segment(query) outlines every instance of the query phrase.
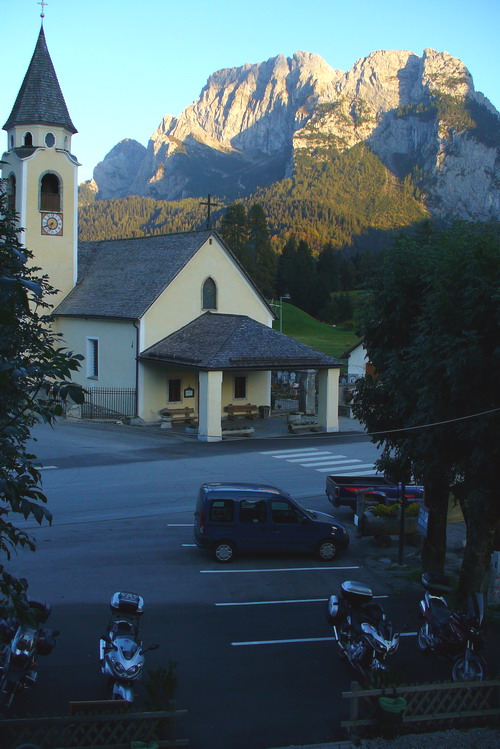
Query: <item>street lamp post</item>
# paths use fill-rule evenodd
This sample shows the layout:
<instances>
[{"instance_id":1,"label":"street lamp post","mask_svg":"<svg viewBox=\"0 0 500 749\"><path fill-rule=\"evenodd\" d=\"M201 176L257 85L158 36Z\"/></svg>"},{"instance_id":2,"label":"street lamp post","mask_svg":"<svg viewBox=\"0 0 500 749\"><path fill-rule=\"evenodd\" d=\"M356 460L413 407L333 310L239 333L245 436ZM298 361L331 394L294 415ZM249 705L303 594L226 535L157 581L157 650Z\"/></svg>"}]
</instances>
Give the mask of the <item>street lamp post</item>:
<instances>
[{"instance_id":1,"label":"street lamp post","mask_svg":"<svg viewBox=\"0 0 500 749\"><path fill-rule=\"evenodd\" d=\"M289 294L284 294L286 295L280 296L280 324L279 328L280 332L282 332L283 326L282 327L283 315L283 300L289 301L291 298Z\"/></svg>"}]
</instances>

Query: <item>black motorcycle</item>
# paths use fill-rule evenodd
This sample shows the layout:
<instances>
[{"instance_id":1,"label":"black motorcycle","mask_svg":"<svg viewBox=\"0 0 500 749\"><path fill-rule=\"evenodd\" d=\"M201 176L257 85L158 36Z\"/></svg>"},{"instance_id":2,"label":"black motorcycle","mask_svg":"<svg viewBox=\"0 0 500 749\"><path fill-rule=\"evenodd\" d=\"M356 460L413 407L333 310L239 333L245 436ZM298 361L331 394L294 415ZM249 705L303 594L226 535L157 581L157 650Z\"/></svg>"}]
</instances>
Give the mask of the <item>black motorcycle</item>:
<instances>
[{"instance_id":1,"label":"black motorcycle","mask_svg":"<svg viewBox=\"0 0 500 749\"><path fill-rule=\"evenodd\" d=\"M425 573L422 576L422 583L425 590L424 598L420 601L420 612L425 620L418 633L418 645L422 651L432 652L453 658L452 677L453 681L474 680L483 680L486 675L486 665L479 653L484 644L484 599L481 593L475 593L468 598L466 612L454 612L450 610L443 594L451 592L451 582L448 576Z\"/></svg>"},{"instance_id":2,"label":"black motorcycle","mask_svg":"<svg viewBox=\"0 0 500 749\"><path fill-rule=\"evenodd\" d=\"M338 645L340 652L359 673L364 686L379 687L382 683L384 674L387 670L386 658L398 649L400 633L395 633L392 623L388 620L381 606L373 600L372 590L362 583L354 581L344 581L341 585L340 596L333 595L328 599L326 616L328 622L333 628L334 638Z\"/></svg>"},{"instance_id":3,"label":"black motorcycle","mask_svg":"<svg viewBox=\"0 0 500 749\"><path fill-rule=\"evenodd\" d=\"M29 621L22 623L4 612L3 617L0 621L0 709L5 710L11 707L14 698L19 691L34 686L38 672L37 656L50 654L55 646L58 631L45 628L41 626L47 621L51 611L51 606L34 601L29 601Z\"/></svg>"}]
</instances>

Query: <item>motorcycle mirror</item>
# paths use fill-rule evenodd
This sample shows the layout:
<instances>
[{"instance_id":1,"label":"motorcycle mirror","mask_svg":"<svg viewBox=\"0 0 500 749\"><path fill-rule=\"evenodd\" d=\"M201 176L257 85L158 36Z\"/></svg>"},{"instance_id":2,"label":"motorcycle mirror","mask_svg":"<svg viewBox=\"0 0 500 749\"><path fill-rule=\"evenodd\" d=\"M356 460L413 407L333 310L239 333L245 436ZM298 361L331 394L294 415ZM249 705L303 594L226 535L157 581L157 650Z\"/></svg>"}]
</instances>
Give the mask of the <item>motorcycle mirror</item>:
<instances>
[{"instance_id":1,"label":"motorcycle mirror","mask_svg":"<svg viewBox=\"0 0 500 749\"><path fill-rule=\"evenodd\" d=\"M141 650L141 654L143 654L149 651L158 649L159 648L159 644L153 644L144 649Z\"/></svg>"}]
</instances>

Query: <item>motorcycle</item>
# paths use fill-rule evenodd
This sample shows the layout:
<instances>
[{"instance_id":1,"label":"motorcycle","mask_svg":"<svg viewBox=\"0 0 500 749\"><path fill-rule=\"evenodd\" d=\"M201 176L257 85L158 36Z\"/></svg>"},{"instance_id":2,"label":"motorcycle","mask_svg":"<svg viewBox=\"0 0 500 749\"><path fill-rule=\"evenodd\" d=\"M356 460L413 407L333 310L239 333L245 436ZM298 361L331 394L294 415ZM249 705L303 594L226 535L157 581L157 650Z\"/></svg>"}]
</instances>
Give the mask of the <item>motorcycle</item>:
<instances>
[{"instance_id":1,"label":"motorcycle","mask_svg":"<svg viewBox=\"0 0 500 749\"><path fill-rule=\"evenodd\" d=\"M59 631L40 626L46 622L51 612L50 605L40 603L36 601L29 601L30 621L22 624L14 617L9 617L6 613L0 622L0 640L1 644L0 655L0 709L6 710L10 708L17 693L26 688L34 687L38 674L37 656L50 654L55 646Z\"/></svg>"},{"instance_id":2,"label":"motorcycle","mask_svg":"<svg viewBox=\"0 0 500 749\"><path fill-rule=\"evenodd\" d=\"M454 612L450 610L443 594L451 591L450 579L443 575L424 573L422 577L422 584L425 590L424 596L420 603L420 612L425 620L418 633L418 645L422 651L432 651L440 655L453 657L452 674L453 681L476 680L484 680L486 675L486 665L479 653L484 644L484 598L480 592L469 596L466 612Z\"/></svg>"},{"instance_id":3,"label":"motorcycle","mask_svg":"<svg viewBox=\"0 0 500 749\"><path fill-rule=\"evenodd\" d=\"M100 665L102 673L108 676L113 699L133 702L135 697L134 688L134 683L141 678L144 662L144 653L150 650L157 649L159 645L153 645L144 649L139 638L139 622L144 610L144 601L142 597L132 592L122 591L114 593L111 599L111 614L105 634L100 640Z\"/></svg>"},{"instance_id":4,"label":"motorcycle","mask_svg":"<svg viewBox=\"0 0 500 749\"><path fill-rule=\"evenodd\" d=\"M394 632L393 626L378 603L372 601L373 595L372 590L362 583L351 580L342 582L339 596L333 595L328 598L326 617L328 622L333 628L334 637L341 653L359 673L365 686L377 687L381 685L384 673L387 671L386 658L398 649L400 634Z\"/></svg>"}]
</instances>

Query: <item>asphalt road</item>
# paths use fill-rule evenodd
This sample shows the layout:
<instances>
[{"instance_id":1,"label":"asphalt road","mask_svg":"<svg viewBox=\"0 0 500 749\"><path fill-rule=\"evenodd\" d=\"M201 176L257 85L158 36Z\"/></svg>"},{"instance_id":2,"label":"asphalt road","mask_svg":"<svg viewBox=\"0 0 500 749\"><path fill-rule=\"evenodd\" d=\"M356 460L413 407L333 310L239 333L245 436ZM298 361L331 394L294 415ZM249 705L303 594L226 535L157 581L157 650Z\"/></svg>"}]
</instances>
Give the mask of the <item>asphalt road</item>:
<instances>
[{"instance_id":1,"label":"asphalt road","mask_svg":"<svg viewBox=\"0 0 500 749\"><path fill-rule=\"evenodd\" d=\"M395 622L409 629L393 662L394 671L419 678L448 678L448 664L422 659L411 631L416 629L418 593L380 565L368 563L381 552L368 546L368 539L354 540L347 553L328 565L309 557L242 557L227 567L218 565L207 554L193 546L192 525L196 491L203 480L263 481L282 486L307 507L328 512L330 507L324 494L325 464L369 466L377 456L373 445L356 435L334 435L314 440L217 443L188 442L145 429L64 422L54 429L39 427L34 449L43 468L44 485L54 517L52 526L37 527L31 520L24 525L37 537L37 553L21 552L8 569L29 579L31 597L50 601L54 609L49 623L61 631L55 651L40 661L39 684L19 698L16 709L22 713L67 712L68 700L106 699L106 685L98 667L98 641L109 615L109 599L114 591L122 589L138 591L146 600L141 630L145 645L160 642L160 649L147 654L146 669L176 661L179 683L176 702L189 713L179 724L178 735L201 749L258 749L341 739L340 720L347 716L340 694L355 676L338 657L324 616L325 600L345 579L354 578L370 584ZM352 529L350 511L342 507L336 515ZM144 691L138 687L138 705L143 704Z\"/></svg>"}]
</instances>

